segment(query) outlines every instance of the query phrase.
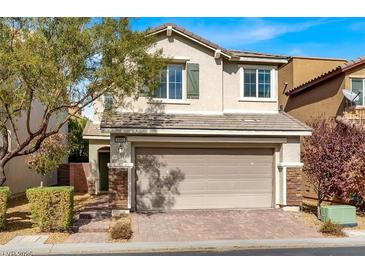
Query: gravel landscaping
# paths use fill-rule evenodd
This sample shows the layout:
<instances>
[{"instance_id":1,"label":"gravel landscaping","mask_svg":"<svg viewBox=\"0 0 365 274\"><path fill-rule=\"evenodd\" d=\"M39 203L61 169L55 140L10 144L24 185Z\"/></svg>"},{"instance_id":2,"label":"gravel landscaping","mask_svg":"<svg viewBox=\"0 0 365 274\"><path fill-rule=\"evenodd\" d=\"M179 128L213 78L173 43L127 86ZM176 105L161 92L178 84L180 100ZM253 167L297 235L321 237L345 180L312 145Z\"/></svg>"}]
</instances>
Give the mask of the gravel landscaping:
<instances>
[{"instance_id":1,"label":"gravel landscaping","mask_svg":"<svg viewBox=\"0 0 365 274\"><path fill-rule=\"evenodd\" d=\"M312 199L305 199L303 203L303 211L301 212L302 218L305 224L315 228L318 232L322 225L322 222L317 218L316 213L316 200ZM365 230L365 213L363 212L357 212L356 220L358 225L355 227L348 228L344 228L344 230ZM323 202L323 205L327 205L334 204L334 203L327 202ZM329 237L334 237L324 234L322 235Z\"/></svg>"},{"instance_id":2,"label":"gravel landscaping","mask_svg":"<svg viewBox=\"0 0 365 274\"><path fill-rule=\"evenodd\" d=\"M39 233L38 228L32 226L29 205L25 195L23 195L16 198L10 199L7 214L7 222L6 226L4 230L0 232L0 244L5 244L16 236L20 236L41 234L45 234L50 235L46 243L61 243L69 237L69 233L61 232ZM76 216L78 212L82 210L91 198L89 194L75 194L74 199L74 211Z\"/></svg>"}]
</instances>

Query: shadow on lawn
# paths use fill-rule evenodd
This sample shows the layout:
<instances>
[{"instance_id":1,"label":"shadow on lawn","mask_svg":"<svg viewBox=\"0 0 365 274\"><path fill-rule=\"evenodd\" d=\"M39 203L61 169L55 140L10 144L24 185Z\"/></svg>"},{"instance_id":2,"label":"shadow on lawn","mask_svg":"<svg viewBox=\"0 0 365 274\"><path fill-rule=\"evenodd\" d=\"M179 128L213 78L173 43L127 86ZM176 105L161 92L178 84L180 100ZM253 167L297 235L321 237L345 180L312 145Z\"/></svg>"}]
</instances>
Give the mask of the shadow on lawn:
<instances>
[{"instance_id":1,"label":"shadow on lawn","mask_svg":"<svg viewBox=\"0 0 365 274\"><path fill-rule=\"evenodd\" d=\"M7 222L4 231L14 231L28 229L30 229L34 226L32 226L30 209L29 208L28 201L25 196L21 196L21 197L14 198L9 201L7 213Z\"/></svg>"}]
</instances>

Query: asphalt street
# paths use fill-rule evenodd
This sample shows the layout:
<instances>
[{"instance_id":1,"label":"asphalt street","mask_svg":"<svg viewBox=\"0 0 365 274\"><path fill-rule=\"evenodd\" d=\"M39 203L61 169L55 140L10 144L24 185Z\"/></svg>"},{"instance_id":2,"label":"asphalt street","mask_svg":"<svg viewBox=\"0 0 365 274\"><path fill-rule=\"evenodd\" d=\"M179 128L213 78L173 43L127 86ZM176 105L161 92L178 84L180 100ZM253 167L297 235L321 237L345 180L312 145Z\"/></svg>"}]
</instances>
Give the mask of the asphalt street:
<instances>
[{"instance_id":1,"label":"asphalt street","mask_svg":"<svg viewBox=\"0 0 365 274\"><path fill-rule=\"evenodd\" d=\"M269 249L248 249L242 250L234 249L236 250L208 251L190 251L168 252L159 252L137 253L120 253L108 254L108 255L131 256L365 256L365 247L328 247L326 248L291 248ZM105 254L88 254L91 255L107 255Z\"/></svg>"}]
</instances>

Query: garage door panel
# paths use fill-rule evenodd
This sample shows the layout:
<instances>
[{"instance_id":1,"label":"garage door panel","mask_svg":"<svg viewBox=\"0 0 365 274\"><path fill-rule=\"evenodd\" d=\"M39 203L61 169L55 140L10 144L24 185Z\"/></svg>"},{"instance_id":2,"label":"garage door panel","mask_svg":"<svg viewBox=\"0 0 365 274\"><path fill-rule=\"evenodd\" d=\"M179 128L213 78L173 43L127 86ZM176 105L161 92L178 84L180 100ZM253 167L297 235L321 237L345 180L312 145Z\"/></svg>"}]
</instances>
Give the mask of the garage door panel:
<instances>
[{"instance_id":1,"label":"garage door panel","mask_svg":"<svg viewBox=\"0 0 365 274\"><path fill-rule=\"evenodd\" d=\"M229 208L272 207L273 150L269 149L222 149L150 148L136 148L136 189L137 207L144 210L149 209L163 210L170 209L213 208Z\"/></svg>"},{"instance_id":2,"label":"garage door panel","mask_svg":"<svg viewBox=\"0 0 365 274\"><path fill-rule=\"evenodd\" d=\"M229 209L238 208L248 208L268 208L272 206L271 203L272 202L271 193L263 193L261 194L249 194L245 195L239 194L233 194L228 197L225 195L216 194L202 195L185 195L178 198L171 196L164 196L162 199L159 195L145 196L137 196L137 205L139 210L158 210L181 209L218 209L231 208ZM218 204L217 201L221 201ZM244 204L241 202L244 201Z\"/></svg>"}]
</instances>

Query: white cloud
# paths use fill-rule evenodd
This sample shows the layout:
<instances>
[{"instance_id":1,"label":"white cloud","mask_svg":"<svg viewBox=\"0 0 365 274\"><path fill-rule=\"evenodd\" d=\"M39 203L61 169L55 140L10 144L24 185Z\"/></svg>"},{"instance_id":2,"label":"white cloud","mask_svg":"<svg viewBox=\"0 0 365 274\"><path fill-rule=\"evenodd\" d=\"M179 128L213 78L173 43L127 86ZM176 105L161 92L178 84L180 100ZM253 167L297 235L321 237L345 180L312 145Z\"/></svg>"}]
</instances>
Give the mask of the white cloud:
<instances>
[{"instance_id":1,"label":"white cloud","mask_svg":"<svg viewBox=\"0 0 365 274\"><path fill-rule=\"evenodd\" d=\"M288 55L293 56L303 56L307 54L301 49L299 48L294 48L290 50L287 53Z\"/></svg>"},{"instance_id":2,"label":"white cloud","mask_svg":"<svg viewBox=\"0 0 365 274\"><path fill-rule=\"evenodd\" d=\"M203 26L196 30L195 31L204 37L223 45L245 45L273 39L282 35L289 33L301 32L316 26L333 22L334 21L326 18L312 19L303 22L287 23L280 23L269 21L265 19L251 18L246 18L242 19L237 19L235 24L229 24L229 26Z\"/></svg>"}]
</instances>

